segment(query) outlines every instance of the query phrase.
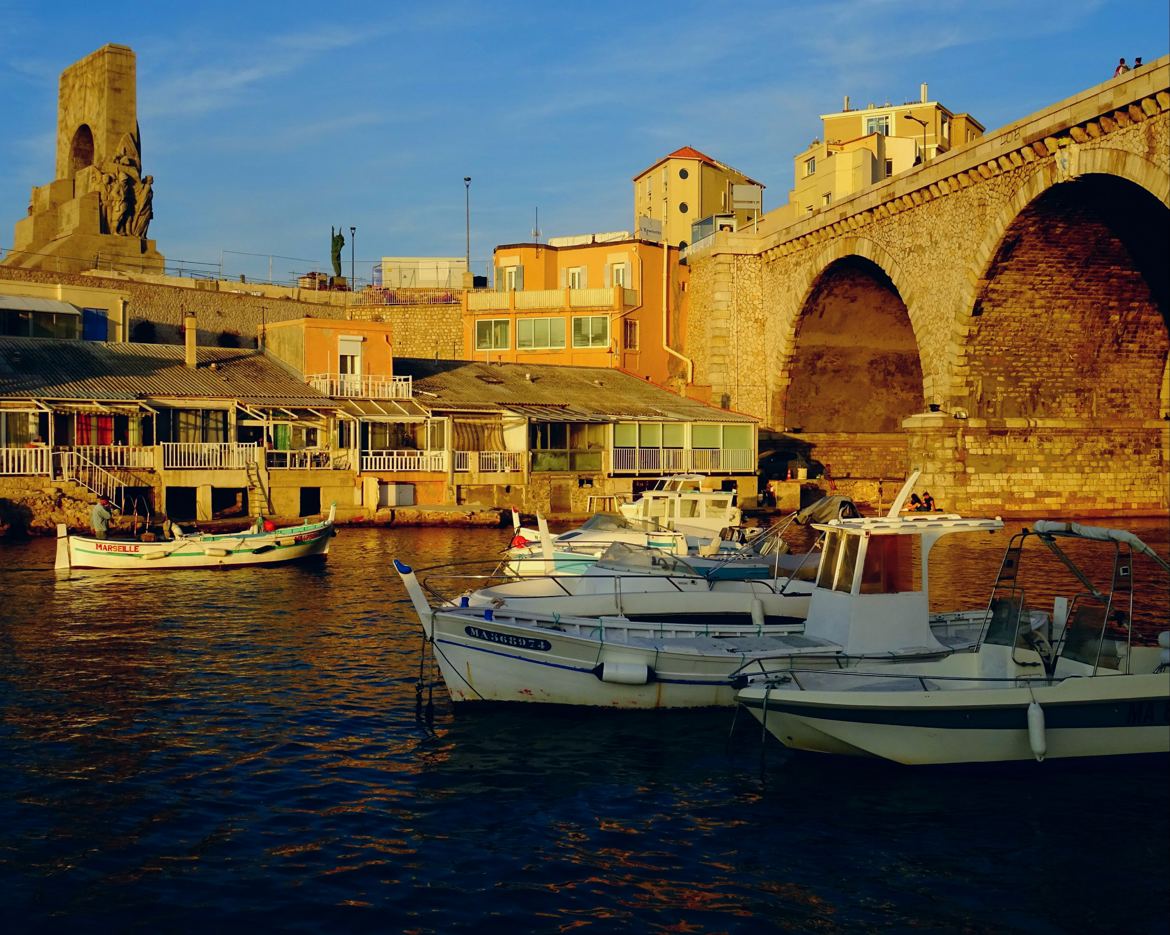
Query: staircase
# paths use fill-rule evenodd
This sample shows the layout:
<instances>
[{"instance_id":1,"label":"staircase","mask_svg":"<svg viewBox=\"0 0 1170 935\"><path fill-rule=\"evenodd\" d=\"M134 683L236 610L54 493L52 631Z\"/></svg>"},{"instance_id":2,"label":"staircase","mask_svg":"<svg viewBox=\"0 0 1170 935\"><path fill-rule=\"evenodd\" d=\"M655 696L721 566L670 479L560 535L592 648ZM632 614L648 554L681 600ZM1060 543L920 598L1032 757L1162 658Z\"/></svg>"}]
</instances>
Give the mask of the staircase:
<instances>
[{"instance_id":1,"label":"staircase","mask_svg":"<svg viewBox=\"0 0 1170 935\"><path fill-rule=\"evenodd\" d=\"M54 452L54 477L66 481L74 482L98 497L107 497L121 510L125 510L126 486L119 477L79 453L71 451Z\"/></svg>"},{"instance_id":2,"label":"staircase","mask_svg":"<svg viewBox=\"0 0 1170 935\"><path fill-rule=\"evenodd\" d=\"M258 462L253 459L246 462L246 470L248 482L248 499L249 511L253 513L259 512L256 508L258 504L263 504L264 512L271 514L273 510L271 498ZM260 457L264 457L264 452L260 451Z\"/></svg>"}]
</instances>

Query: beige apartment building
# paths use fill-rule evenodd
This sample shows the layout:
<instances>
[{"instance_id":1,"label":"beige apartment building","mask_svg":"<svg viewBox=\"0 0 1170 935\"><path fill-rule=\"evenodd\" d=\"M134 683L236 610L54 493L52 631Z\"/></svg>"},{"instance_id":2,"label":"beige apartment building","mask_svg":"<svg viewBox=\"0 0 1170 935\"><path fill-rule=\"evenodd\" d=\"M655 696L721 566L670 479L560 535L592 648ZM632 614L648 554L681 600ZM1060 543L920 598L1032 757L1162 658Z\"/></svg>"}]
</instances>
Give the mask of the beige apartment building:
<instances>
[{"instance_id":1,"label":"beige apartment building","mask_svg":"<svg viewBox=\"0 0 1170 935\"><path fill-rule=\"evenodd\" d=\"M837 201L883 179L900 173L981 136L985 128L968 113L957 114L929 98L927 85L922 83L918 101L894 105L869 103L863 108L854 108L846 96L843 111L821 115L823 135L794 157L794 187L790 193L787 220L795 220L831 206Z\"/></svg>"},{"instance_id":2,"label":"beige apartment building","mask_svg":"<svg viewBox=\"0 0 1170 935\"><path fill-rule=\"evenodd\" d=\"M762 201L763 184L687 145L668 155L633 178L636 231L636 238L651 241L662 241L672 246L684 248L698 238L723 227L735 230L755 222L763 212Z\"/></svg>"}]
</instances>

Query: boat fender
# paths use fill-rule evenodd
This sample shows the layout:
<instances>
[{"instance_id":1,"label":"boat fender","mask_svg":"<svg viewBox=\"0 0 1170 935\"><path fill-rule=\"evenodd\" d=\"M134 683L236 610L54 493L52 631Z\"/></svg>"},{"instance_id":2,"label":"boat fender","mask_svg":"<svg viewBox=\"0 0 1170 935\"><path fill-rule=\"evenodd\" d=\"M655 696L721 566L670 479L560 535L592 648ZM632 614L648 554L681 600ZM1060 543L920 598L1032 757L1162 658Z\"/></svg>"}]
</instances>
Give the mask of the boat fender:
<instances>
[{"instance_id":1,"label":"boat fender","mask_svg":"<svg viewBox=\"0 0 1170 935\"><path fill-rule=\"evenodd\" d=\"M644 663L603 661L593 670L595 675L603 682L620 684L639 685L648 684L652 679L654 672Z\"/></svg>"},{"instance_id":2,"label":"boat fender","mask_svg":"<svg viewBox=\"0 0 1170 935\"><path fill-rule=\"evenodd\" d=\"M266 544L258 547L252 550L252 554L257 555L266 553L273 550L275 546L271 544Z\"/></svg>"},{"instance_id":3,"label":"boat fender","mask_svg":"<svg viewBox=\"0 0 1170 935\"><path fill-rule=\"evenodd\" d=\"M754 626L761 630L765 625L766 619L762 601L757 596L751 600L750 609L751 618Z\"/></svg>"},{"instance_id":4,"label":"boat fender","mask_svg":"<svg viewBox=\"0 0 1170 935\"><path fill-rule=\"evenodd\" d=\"M1029 744L1037 762L1043 762L1047 750L1046 737L1045 716L1042 708L1037 701L1031 700L1027 712Z\"/></svg>"},{"instance_id":5,"label":"boat fender","mask_svg":"<svg viewBox=\"0 0 1170 935\"><path fill-rule=\"evenodd\" d=\"M224 557L230 554L230 550L221 548L211 547L204 548L205 555L212 557Z\"/></svg>"}]
</instances>

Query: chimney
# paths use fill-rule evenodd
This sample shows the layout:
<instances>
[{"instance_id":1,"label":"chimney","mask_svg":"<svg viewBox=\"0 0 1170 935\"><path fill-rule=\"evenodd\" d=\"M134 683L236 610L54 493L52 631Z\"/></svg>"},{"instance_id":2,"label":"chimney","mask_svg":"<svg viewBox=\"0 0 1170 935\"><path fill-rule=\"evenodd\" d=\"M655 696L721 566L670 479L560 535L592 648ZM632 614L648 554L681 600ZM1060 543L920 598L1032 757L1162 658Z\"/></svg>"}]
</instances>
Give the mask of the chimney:
<instances>
[{"instance_id":1,"label":"chimney","mask_svg":"<svg viewBox=\"0 0 1170 935\"><path fill-rule=\"evenodd\" d=\"M185 362L186 366L193 369L197 367L197 337L196 316L193 311L185 311L183 319L183 323L185 339Z\"/></svg>"},{"instance_id":2,"label":"chimney","mask_svg":"<svg viewBox=\"0 0 1170 935\"><path fill-rule=\"evenodd\" d=\"M843 111L848 112L850 109L850 99L848 95L844 95Z\"/></svg>"},{"instance_id":3,"label":"chimney","mask_svg":"<svg viewBox=\"0 0 1170 935\"><path fill-rule=\"evenodd\" d=\"M920 103L927 103L928 99L928 87L927 83L921 83L920 88Z\"/></svg>"}]
</instances>

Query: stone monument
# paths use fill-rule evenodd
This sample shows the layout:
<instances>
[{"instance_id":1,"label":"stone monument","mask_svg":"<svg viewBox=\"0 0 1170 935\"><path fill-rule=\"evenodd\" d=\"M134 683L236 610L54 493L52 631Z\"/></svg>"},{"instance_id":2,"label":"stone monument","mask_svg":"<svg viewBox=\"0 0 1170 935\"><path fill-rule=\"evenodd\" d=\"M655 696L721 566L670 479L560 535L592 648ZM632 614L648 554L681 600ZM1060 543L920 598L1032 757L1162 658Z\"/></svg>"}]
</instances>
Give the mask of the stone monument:
<instances>
[{"instance_id":1,"label":"stone monument","mask_svg":"<svg viewBox=\"0 0 1170 935\"><path fill-rule=\"evenodd\" d=\"M136 60L131 48L110 43L67 68L60 77L57 123L56 180L33 189L27 216L16 223L12 249L0 263L12 267L76 273L95 268L140 272L163 272L164 258L146 236L153 213L153 176L142 174L141 146L136 107Z\"/></svg>"}]
</instances>

